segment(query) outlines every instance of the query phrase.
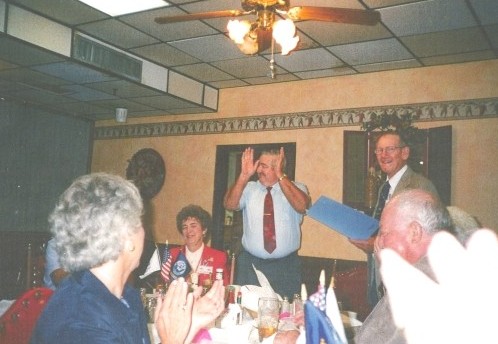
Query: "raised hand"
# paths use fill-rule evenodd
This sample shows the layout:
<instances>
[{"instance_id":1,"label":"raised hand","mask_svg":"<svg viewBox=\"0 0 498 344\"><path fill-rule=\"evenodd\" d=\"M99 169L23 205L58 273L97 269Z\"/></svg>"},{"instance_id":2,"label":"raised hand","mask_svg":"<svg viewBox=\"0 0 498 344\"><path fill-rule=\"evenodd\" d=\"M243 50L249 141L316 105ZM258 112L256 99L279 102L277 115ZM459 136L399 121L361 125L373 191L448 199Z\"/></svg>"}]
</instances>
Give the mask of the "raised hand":
<instances>
[{"instance_id":1,"label":"raised hand","mask_svg":"<svg viewBox=\"0 0 498 344\"><path fill-rule=\"evenodd\" d=\"M284 174L284 168L285 154L284 149L285 148L281 147L279 153L279 154L275 160L275 163L274 170L277 176L280 177Z\"/></svg>"},{"instance_id":2,"label":"raised hand","mask_svg":"<svg viewBox=\"0 0 498 344\"><path fill-rule=\"evenodd\" d=\"M255 173L259 164L259 160L255 161L254 160L254 151L253 149L249 147L250 148L246 148L242 154L241 161L241 176L243 176L248 179Z\"/></svg>"}]
</instances>

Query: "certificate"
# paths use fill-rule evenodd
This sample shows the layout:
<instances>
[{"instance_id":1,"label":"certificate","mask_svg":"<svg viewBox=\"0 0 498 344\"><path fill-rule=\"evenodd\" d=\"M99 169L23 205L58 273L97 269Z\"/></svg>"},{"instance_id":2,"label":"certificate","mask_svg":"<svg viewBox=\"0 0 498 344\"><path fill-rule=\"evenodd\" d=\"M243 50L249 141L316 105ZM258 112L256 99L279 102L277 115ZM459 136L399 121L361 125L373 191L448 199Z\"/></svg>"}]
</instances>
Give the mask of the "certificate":
<instances>
[{"instance_id":1,"label":"certificate","mask_svg":"<svg viewBox=\"0 0 498 344\"><path fill-rule=\"evenodd\" d=\"M328 227L340 233L349 238L357 240L364 240L369 238L376 232L379 227L379 221L355 209L329 198L325 196L321 196L310 208L307 212L307 215Z\"/></svg>"}]
</instances>

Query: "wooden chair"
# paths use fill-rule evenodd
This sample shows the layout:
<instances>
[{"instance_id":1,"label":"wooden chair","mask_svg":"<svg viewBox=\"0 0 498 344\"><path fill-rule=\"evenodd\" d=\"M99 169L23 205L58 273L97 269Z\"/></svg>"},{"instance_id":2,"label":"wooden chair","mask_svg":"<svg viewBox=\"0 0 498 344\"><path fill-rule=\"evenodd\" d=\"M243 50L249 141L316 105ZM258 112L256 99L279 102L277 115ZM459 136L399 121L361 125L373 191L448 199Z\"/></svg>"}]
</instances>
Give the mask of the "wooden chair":
<instances>
[{"instance_id":1,"label":"wooden chair","mask_svg":"<svg viewBox=\"0 0 498 344\"><path fill-rule=\"evenodd\" d=\"M335 290L337 299L341 300L343 309L350 310L357 312L358 319L362 321L368 316L372 309L367 300L367 267L364 265L360 265L344 271L334 273Z\"/></svg>"},{"instance_id":2,"label":"wooden chair","mask_svg":"<svg viewBox=\"0 0 498 344\"><path fill-rule=\"evenodd\" d=\"M50 288L33 288L23 293L2 316L0 319L0 343L5 344L28 344L33 330L37 321L53 292Z\"/></svg>"}]
</instances>

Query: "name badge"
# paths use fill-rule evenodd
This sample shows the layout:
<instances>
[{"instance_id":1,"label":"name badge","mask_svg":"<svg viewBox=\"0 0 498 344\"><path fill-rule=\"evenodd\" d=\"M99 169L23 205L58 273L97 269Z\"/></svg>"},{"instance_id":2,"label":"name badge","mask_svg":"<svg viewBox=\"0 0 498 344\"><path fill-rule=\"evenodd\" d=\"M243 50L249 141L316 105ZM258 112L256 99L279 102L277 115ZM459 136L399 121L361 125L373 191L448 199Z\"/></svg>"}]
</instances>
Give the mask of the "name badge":
<instances>
[{"instance_id":1,"label":"name badge","mask_svg":"<svg viewBox=\"0 0 498 344\"><path fill-rule=\"evenodd\" d=\"M198 272L200 274L209 274L213 272L213 267L211 266L201 265L200 267L199 265Z\"/></svg>"}]
</instances>

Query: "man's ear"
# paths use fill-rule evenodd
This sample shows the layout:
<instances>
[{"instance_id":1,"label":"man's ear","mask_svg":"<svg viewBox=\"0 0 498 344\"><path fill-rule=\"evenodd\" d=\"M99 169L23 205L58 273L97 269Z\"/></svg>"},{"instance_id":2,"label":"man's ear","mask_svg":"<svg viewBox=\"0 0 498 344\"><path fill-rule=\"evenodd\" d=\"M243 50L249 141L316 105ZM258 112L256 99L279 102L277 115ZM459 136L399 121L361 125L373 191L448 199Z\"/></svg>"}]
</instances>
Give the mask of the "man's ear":
<instances>
[{"instance_id":1,"label":"man's ear","mask_svg":"<svg viewBox=\"0 0 498 344\"><path fill-rule=\"evenodd\" d=\"M410 153L410 147L408 146L404 146L401 150L401 155L403 160L408 160Z\"/></svg>"},{"instance_id":2,"label":"man's ear","mask_svg":"<svg viewBox=\"0 0 498 344\"><path fill-rule=\"evenodd\" d=\"M424 231L424 230L421 224L417 221L412 221L409 226L409 239L411 243L417 243L421 241L423 237Z\"/></svg>"}]
</instances>

